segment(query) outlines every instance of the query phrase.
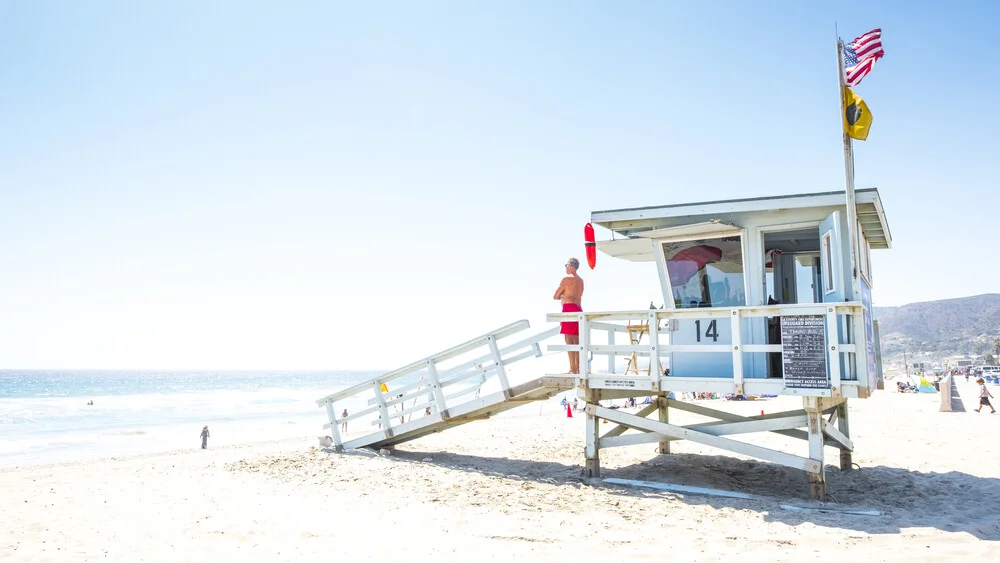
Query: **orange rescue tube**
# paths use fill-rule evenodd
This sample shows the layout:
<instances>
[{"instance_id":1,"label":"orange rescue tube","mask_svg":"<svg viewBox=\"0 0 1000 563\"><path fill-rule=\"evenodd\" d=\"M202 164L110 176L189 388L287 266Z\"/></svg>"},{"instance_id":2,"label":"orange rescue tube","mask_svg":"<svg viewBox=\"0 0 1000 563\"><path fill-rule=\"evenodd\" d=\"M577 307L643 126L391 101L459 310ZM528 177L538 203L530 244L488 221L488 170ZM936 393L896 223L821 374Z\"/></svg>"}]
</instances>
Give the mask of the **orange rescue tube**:
<instances>
[{"instance_id":1,"label":"orange rescue tube","mask_svg":"<svg viewBox=\"0 0 1000 563\"><path fill-rule=\"evenodd\" d=\"M584 230L586 255L587 262L591 270L595 269L596 261L596 246L594 230L591 223L587 223Z\"/></svg>"}]
</instances>

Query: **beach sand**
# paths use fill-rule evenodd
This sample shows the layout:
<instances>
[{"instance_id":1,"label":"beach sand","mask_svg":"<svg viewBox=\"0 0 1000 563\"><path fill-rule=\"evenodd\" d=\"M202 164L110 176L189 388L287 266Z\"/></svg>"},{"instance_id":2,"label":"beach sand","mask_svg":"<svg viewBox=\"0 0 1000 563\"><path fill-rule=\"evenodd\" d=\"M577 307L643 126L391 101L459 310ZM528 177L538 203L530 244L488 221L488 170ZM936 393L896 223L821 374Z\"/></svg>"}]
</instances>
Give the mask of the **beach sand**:
<instances>
[{"instance_id":1,"label":"beach sand","mask_svg":"<svg viewBox=\"0 0 1000 563\"><path fill-rule=\"evenodd\" d=\"M1000 415L976 414L975 385L958 381L968 412L940 413L937 394L900 394L888 389L867 400L851 400L851 425L859 471L840 472L836 450L827 448L829 494L838 506L880 510L881 516L782 510L781 505L810 506L804 473L685 442L673 442L671 455L656 455L653 444L601 450L603 476L738 490L765 498L753 500L676 494L590 482L581 477L585 415L567 418L555 400L542 405L528 405L486 421L475 422L399 446L387 456L366 450L336 453L318 447L315 438L214 449L190 451L0 471L0 558L4 561L196 561L407 560L431 561L506 560L558 562L601 558L646 561L815 561L847 555L872 561L928 561L992 557L1000 535L1000 447L996 438ZM745 415L799 408L801 399L784 398L746 402L704 401ZM756 442L805 456L807 444L777 435L756 436ZM670 422L683 425L704 419L674 410Z\"/></svg>"}]
</instances>

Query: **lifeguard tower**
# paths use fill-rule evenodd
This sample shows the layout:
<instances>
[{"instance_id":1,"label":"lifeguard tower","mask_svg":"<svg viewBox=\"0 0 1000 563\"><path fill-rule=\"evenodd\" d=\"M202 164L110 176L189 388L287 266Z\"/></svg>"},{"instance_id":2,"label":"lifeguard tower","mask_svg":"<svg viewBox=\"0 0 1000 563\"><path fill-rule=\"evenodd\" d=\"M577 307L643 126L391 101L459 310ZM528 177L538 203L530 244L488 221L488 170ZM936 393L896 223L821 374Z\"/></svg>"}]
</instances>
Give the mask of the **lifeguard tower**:
<instances>
[{"instance_id":1,"label":"lifeguard tower","mask_svg":"<svg viewBox=\"0 0 1000 563\"><path fill-rule=\"evenodd\" d=\"M609 230L612 239L596 243L602 253L621 259L655 263L667 309L550 314L549 321L579 320L580 346L550 345L549 350L579 350L586 361L578 380L579 396L587 401L586 473L595 477L600 475L599 453L602 448L654 442L667 454L672 440L689 440L806 471L814 496L825 497L824 446L839 447L841 469L852 469L848 398L866 398L881 385L878 337L872 321L870 250L890 248L891 237L877 189L856 190L857 222L850 225L843 191L592 212L592 222ZM711 392L734 396L787 395L802 396L803 409L748 418L668 397L689 392ZM757 432L775 432L808 441L808 457L777 451L726 437ZM616 372L616 358L637 353L664 360L665 371L647 376ZM600 401L635 396L655 396L651 406L632 414L602 407ZM644 346L618 344L617 335L628 332L624 324L644 320L654 328ZM719 421L682 428L668 423L671 407L712 417ZM600 436L600 420L615 422L617 427ZM645 418L657 411L658 421ZM852 254L850 239L858 241Z\"/></svg>"},{"instance_id":2,"label":"lifeguard tower","mask_svg":"<svg viewBox=\"0 0 1000 563\"><path fill-rule=\"evenodd\" d=\"M825 497L824 447L839 448L841 469L851 470L852 455L847 400L867 398L881 383L877 328L872 322L870 250L890 248L891 238L878 192L870 189L854 191L853 206L845 202L845 192L804 194L592 212L591 222L608 230L611 238L597 243L600 252L619 259L654 263L665 302L665 309L549 314L548 322L579 321L579 345L549 344L549 352L579 351L583 360L580 375L544 375L515 385L508 374L517 361L542 355L541 343L558 335L558 326L532 336L510 340L529 325L522 320L317 401L326 411L335 448L387 447L573 389L586 401L585 475L599 477L601 448L656 442L660 453L669 453L671 440L688 440L806 471L814 497ZM743 416L678 399L686 392L711 392L734 396L789 395L802 397L802 409L758 416ZM797 455L731 439L730 435L774 432L808 442L808 455ZM602 407L601 401L646 396L651 404L635 413ZM713 422L684 426L670 424L671 408L713 417ZM347 420L362 428L345 438L337 428ZM602 419L616 424L608 432L599 433ZM639 357L647 358L650 369L635 369Z\"/></svg>"}]
</instances>

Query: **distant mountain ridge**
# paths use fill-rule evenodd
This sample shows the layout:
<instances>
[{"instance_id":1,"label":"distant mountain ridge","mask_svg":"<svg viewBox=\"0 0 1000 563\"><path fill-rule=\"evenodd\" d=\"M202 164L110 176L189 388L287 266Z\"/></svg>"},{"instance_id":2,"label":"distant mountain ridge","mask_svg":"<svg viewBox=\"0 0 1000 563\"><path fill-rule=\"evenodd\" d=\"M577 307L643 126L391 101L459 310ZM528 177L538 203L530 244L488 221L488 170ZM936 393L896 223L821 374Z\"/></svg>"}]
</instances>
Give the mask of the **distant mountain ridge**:
<instances>
[{"instance_id":1,"label":"distant mountain ridge","mask_svg":"<svg viewBox=\"0 0 1000 563\"><path fill-rule=\"evenodd\" d=\"M915 303L894 307L874 307L873 315L878 321L883 356L888 358L906 352L912 353L925 352L937 355L974 354L981 345L984 352L992 353L994 340L1000 336L1000 294L992 293L974 296Z\"/></svg>"}]
</instances>

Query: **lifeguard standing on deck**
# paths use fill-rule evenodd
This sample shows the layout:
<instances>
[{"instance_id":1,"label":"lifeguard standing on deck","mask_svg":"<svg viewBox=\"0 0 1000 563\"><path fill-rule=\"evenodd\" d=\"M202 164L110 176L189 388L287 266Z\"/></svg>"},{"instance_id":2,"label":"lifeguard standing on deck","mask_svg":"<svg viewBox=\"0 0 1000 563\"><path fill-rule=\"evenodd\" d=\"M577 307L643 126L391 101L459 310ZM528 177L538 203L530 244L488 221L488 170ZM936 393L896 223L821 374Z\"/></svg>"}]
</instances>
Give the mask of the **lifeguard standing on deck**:
<instances>
[{"instance_id":1,"label":"lifeguard standing on deck","mask_svg":"<svg viewBox=\"0 0 1000 563\"><path fill-rule=\"evenodd\" d=\"M554 295L554 299L562 301L562 312L582 312L581 302L584 289L584 282L578 275L579 261L575 258L570 258L565 265L566 276L562 280ZM579 322L573 321L571 322L562 322L560 333L564 335L566 344L579 344ZM569 374L580 374L580 352L571 350L568 354L570 367Z\"/></svg>"}]
</instances>

